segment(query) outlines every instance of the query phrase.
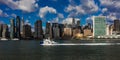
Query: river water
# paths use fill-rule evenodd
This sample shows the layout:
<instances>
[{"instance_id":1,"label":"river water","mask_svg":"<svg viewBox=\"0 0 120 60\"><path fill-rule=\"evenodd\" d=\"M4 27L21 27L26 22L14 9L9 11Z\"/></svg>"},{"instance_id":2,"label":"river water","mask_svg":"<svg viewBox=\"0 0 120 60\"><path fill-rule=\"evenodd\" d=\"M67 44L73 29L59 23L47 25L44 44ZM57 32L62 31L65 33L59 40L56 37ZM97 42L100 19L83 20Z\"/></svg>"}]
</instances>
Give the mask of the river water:
<instances>
[{"instance_id":1,"label":"river water","mask_svg":"<svg viewBox=\"0 0 120 60\"><path fill-rule=\"evenodd\" d=\"M40 41L30 40L21 40L19 41L0 41L0 60L120 60L120 45L89 45L91 46L87 45L67 45L63 46L65 45L49 46L42 46L38 43L40 43ZM62 43L65 42L66 44L66 42L68 43L69 41L58 41ZM118 40L117 42L119 42Z\"/></svg>"}]
</instances>

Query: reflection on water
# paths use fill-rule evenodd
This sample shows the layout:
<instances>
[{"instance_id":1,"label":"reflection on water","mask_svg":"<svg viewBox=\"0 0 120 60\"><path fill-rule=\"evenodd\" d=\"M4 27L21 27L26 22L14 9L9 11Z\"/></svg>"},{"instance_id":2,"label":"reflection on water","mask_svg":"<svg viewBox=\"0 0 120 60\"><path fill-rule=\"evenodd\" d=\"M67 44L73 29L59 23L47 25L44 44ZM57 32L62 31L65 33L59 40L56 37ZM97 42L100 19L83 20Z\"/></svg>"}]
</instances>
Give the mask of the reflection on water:
<instances>
[{"instance_id":1,"label":"reflection on water","mask_svg":"<svg viewBox=\"0 0 120 60\"><path fill-rule=\"evenodd\" d=\"M92 46L87 45L83 46L85 45L79 46L80 45L66 46L68 45L64 46L63 45L61 46L40 46L39 43L41 41L35 41L33 40L29 41L25 41L21 40L23 41L0 41L0 60L120 60L120 46L118 45L102 45L98 46L100 45L94 46L96 45Z\"/></svg>"}]
</instances>

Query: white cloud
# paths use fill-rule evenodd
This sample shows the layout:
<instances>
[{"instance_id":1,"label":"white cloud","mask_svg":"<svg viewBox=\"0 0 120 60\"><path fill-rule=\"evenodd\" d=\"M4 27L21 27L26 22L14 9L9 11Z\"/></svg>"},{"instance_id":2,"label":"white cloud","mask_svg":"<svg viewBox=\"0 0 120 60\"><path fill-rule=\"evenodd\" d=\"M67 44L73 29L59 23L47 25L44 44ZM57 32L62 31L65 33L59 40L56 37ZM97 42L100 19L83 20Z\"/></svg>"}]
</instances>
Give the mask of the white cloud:
<instances>
[{"instance_id":1,"label":"white cloud","mask_svg":"<svg viewBox=\"0 0 120 60\"><path fill-rule=\"evenodd\" d=\"M17 15L13 13L14 14L11 14L12 17L16 17Z\"/></svg>"},{"instance_id":2,"label":"white cloud","mask_svg":"<svg viewBox=\"0 0 120 60\"><path fill-rule=\"evenodd\" d=\"M65 24L72 24L73 18L68 18L67 18L63 20L62 23ZM78 23L76 22L81 19L78 18L74 18L75 19L75 23Z\"/></svg>"},{"instance_id":3,"label":"white cloud","mask_svg":"<svg viewBox=\"0 0 120 60\"><path fill-rule=\"evenodd\" d=\"M117 19L116 15L113 13L109 13L111 14L107 15L107 19L112 20L113 20Z\"/></svg>"},{"instance_id":4,"label":"white cloud","mask_svg":"<svg viewBox=\"0 0 120 60\"><path fill-rule=\"evenodd\" d=\"M60 13L58 13L58 18L64 18L64 15Z\"/></svg>"},{"instance_id":5,"label":"white cloud","mask_svg":"<svg viewBox=\"0 0 120 60\"><path fill-rule=\"evenodd\" d=\"M7 6L14 10L17 10L15 9L24 11L28 12L31 12L35 10L38 6L39 5L35 2L38 0L15 0L17 1L11 0L0 0L0 3L6 4Z\"/></svg>"},{"instance_id":6,"label":"white cloud","mask_svg":"<svg viewBox=\"0 0 120 60\"><path fill-rule=\"evenodd\" d=\"M0 17L8 17L9 15L8 14L4 12L0 9Z\"/></svg>"},{"instance_id":7,"label":"white cloud","mask_svg":"<svg viewBox=\"0 0 120 60\"><path fill-rule=\"evenodd\" d=\"M102 10L102 12L103 15L107 16L107 17L109 20L120 19L120 3L119 5L120 1L120 0L99 0L102 7L104 7ZM107 11L105 12L103 12L103 11ZM104 8L105 8L105 9L104 10Z\"/></svg>"},{"instance_id":8,"label":"white cloud","mask_svg":"<svg viewBox=\"0 0 120 60\"><path fill-rule=\"evenodd\" d=\"M80 0L80 3L82 4L77 5L71 4L67 5L69 6L65 8L65 12L69 12L70 13L69 16L73 16L71 15L76 16L83 14L91 14L97 12L99 9L97 5L98 4L95 4L94 0ZM69 0L70 3L74 1Z\"/></svg>"},{"instance_id":9,"label":"white cloud","mask_svg":"<svg viewBox=\"0 0 120 60\"><path fill-rule=\"evenodd\" d=\"M107 8L103 8L102 11L102 13L106 12L108 9Z\"/></svg>"},{"instance_id":10,"label":"white cloud","mask_svg":"<svg viewBox=\"0 0 120 60\"><path fill-rule=\"evenodd\" d=\"M39 15L42 19L48 12L51 13L56 14L57 13L56 9L55 9L51 7L46 6L44 7L39 9Z\"/></svg>"},{"instance_id":11,"label":"white cloud","mask_svg":"<svg viewBox=\"0 0 120 60\"><path fill-rule=\"evenodd\" d=\"M66 10L64 11L69 12L75 9L75 7L71 5L67 5L69 6L64 9Z\"/></svg>"}]
</instances>

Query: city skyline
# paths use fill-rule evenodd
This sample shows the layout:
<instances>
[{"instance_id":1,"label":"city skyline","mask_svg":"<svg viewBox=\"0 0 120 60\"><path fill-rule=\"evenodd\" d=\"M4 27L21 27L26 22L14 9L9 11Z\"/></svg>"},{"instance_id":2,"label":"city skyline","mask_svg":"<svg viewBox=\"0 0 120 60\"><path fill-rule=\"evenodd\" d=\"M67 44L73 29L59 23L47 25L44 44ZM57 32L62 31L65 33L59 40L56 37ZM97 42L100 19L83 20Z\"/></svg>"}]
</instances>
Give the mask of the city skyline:
<instances>
[{"instance_id":1,"label":"city skyline","mask_svg":"<svg viewBox=\"0 0 120 60\"><path fill-rule=\"evenodd\" d=\"M77 18L81 20L81 25L85 25L86 24L86 20L91 20L92 16L97 16L102 15L107 17L108 24L109 23L113 22L113 20L118 19L119 19L119 3L120 1L116 0L115 1L109 0L96 0L98 1L94 0L74 0L76 1L70 0L64 0L66 1L60 0L51 0L53 1L49 0L46 1L42 0L5 0L7 1L3 0L0 0L0 20L1 24L3 22L9 24L10 24L9 21L11 18L15 18L17 16L23 17L25 21L29 21L30 22L32 26L34 26L34 22L39 19L43 21L43 25L45 28L45 23L48 21L52 22L55 21L63 22L64 20L68 20L70 18Z\"/></svg>"}]
</instances>

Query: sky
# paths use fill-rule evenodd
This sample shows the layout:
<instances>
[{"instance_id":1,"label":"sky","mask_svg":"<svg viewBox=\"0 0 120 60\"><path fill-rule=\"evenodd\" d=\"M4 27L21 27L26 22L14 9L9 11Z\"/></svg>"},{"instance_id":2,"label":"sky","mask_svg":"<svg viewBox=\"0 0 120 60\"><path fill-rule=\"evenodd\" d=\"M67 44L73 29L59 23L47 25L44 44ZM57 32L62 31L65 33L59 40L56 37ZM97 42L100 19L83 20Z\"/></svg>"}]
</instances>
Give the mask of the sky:
<instances>
[{"instance_id":1,"label":"sky","mask_svg":"<svg viewBox=\"0 0 120 60\"><path fill-rule=\"evenodd\" d=\"M26 22L28 22L28 20L31 24L33 26L36 20L42 20L43 24L44 27L47 21L52 22L57 22L62 23L66 21L68 24L70 20L70 18L74 18L73 17L77 19L80 19L81 23L81 25L85 25L87 21L88 22L91 22L93 16L106 16L107 23L110 24L116 19L119 19L120 17L120 0L0 0L0 23L4 23L9 24L11 23L9 22L11 18L15 18L16 16L20 16L22 19L23 17Z\"/></svg>"}]
</instances>

